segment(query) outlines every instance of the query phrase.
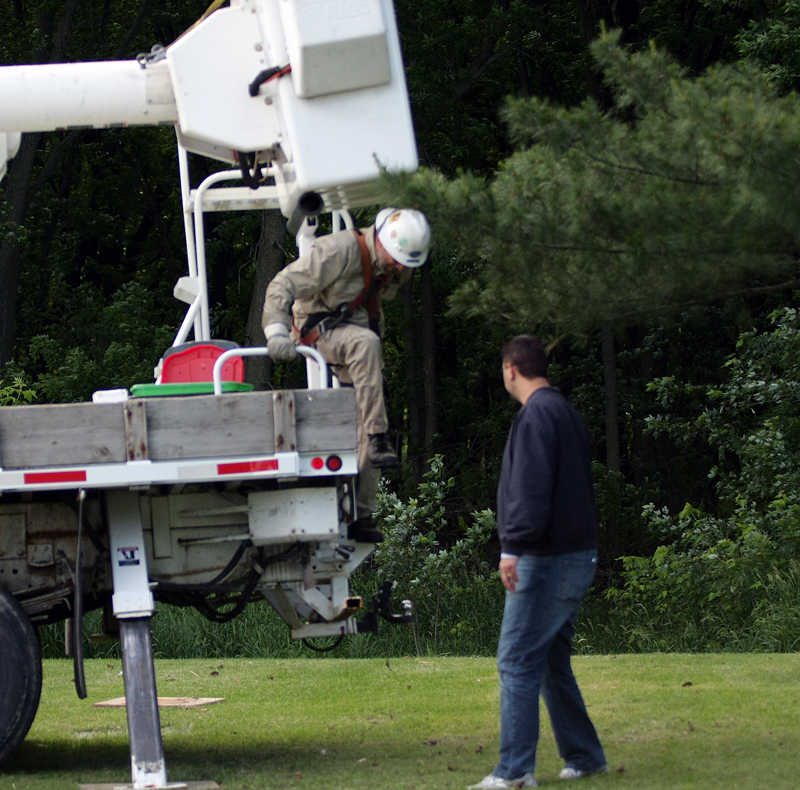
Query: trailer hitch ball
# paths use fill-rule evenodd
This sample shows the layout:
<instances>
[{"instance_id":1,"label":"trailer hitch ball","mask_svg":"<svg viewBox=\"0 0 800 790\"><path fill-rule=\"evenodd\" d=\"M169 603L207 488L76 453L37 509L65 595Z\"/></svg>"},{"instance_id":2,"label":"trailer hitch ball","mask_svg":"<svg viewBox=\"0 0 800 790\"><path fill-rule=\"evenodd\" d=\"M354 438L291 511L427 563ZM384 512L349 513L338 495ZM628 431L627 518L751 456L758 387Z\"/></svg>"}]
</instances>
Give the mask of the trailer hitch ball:
<instances>
[{"instance_id":1,"label":"trailer hitch ball","mask_svg":"<svg viewBox=\"0 0 800 790\"><path fill-rule=\"evenodd\" d=\"M391 594L393 583L387 580L382 584L374 601L377 613L388 622L394 624L409 624L413 622L413 603L409 600L403 600L401 603L401 614L394 614L391 610Z\"/></svg>"},{"instance_id":2,"label":"trailer hitch ball","mask_svg":"<svg viewBox=\"0 0 800 790\"><path fill-rule=\"evenodd\" d=\"M365 617L358 621L357 629L359 633L367 632L378 633L378 616L390 623L395 625L402 624L411 625L414 621L414 607L412 602L406 599L400 602L401 614L392 613L390 600L393 583L387 580L383 582L377 593L373 598L370 609Z\"/></svg>"}]
</instances>

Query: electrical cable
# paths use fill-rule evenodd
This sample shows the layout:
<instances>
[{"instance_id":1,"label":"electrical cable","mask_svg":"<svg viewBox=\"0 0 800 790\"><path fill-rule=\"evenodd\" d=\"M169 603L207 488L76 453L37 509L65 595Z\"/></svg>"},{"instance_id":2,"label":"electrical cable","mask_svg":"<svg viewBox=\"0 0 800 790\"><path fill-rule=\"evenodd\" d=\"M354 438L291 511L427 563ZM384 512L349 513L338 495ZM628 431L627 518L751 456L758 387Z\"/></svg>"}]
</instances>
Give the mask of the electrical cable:
<instances>
[{"instance_id":1,"label":"electrical cable","mask_svg":"<svg viewBox=\"0 0 800 790\"><path fill-rule=\"evenodd\" d=\"M220 582L230 574L238 563L246 548L253 546L250 540L246 540L241 543L231 559L224 569L207 584L214 585Z\"/></svg>"}]
</instances>

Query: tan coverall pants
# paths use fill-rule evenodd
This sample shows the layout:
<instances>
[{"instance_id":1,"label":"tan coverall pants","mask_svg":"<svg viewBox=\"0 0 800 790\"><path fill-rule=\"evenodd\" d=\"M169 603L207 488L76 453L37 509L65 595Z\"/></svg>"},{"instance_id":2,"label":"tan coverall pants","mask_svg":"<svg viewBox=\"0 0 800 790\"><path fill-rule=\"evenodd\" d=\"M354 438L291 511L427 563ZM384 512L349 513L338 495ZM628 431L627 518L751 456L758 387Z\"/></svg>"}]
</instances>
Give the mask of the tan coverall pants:
<instances>
[{"instance_id":1,"label":"tan coverall pants","mask_svg":"<svg viewBox=\"0 0 800 790\"><path fill-rule=\"evenodd\" d=\"M357 491L357 518L372 516L376 507L376 497L380 476L380 470L371 466L367 457L369 435L388 432L388 422L383 393L381 342L377 334L366 327L344 323L318 338L316 346L334 370L340 381L345 384L353 383L359 415L358 428L358 459L359 473Z\"/></svg>"}]
</instances>

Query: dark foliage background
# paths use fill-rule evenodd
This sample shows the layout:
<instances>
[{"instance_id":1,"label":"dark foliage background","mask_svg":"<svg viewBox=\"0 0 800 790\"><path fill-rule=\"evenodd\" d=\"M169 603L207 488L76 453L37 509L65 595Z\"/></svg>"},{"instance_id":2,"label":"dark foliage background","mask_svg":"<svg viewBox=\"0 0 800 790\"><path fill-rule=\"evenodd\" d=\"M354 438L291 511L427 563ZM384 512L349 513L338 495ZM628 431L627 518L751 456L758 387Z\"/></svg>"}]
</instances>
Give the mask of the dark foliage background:
<instances>
[{"instance_id":1,"label":"dark foliage background","mask_svg":"<svg viewBox=\"0 0 800 790\"><path fill-rule=\"evenodd\" d=\"M716 392L732 392L741 340L775 332L774 316L795 304L792 287L752 290L722 297L699 293L697 302L633 321L586 324L567 334L560 325L526 321L504 309L451 313L451 297L460 285L485 273L486 262L440 240L430 263L389 308L385 354L392 420L405 463L387 482L387 492L405 503L416 495L433 458L441 456L443 514L433 529L439 549L464 540L476 513L492 510L502 448L515 408L502 388L497 350L519 331L537 331L553 344L551 376L586 417L592 432L603 534L597 594L588 610L600 624L619 611L626 634L653 634L669 620L655 616L659 597L669 586L640 590L661 547L669 546L678 567L694 550L684 532L695 521L737 543L720 523L735 517L742 471L754 457L741 443L706 431ZM170 293L185 264L174 135L168 128L28 134L0 189L0 357L7 386L18 376L44 402L84 400L96 389L147 381L180 322L183 310ZM600 112L622 112L588 47L604 26L617 29L631 52L649 53L651 39L693 78L710 66L750 58L775 80L776 96L797 87L797 2L630 0L446 0L424 3L400 0L396 3L421 161L444 177L488 180L521 146L500 116L507 99L545 101L552 110L577 111L588 98ZM74 0L16 0L8 4L0 36L0 64L130 58L157 42L170 43L205 11L205 1L79 3ZM265 276L295 254L277 218L216 213L208 218L211 301L215 334L247 344L261 342L250 327ZM778 596L778 578L791 590L792 569L775 562L747 579ZM469 544L490 578L496 550L490 539ZM297 381L299 370L281 366L257 382L264 387ZM686 647L689 642L654 643L644 636L629 639L630 647ZM598 649L621 642L589 627ZM795 543L789 526L779 541L783 557ZM209 163L192 158L196 180L208 173ZM734 627L707 644L730 646ZM790 397L781 420L791 420L797 401ZM770 421L769 407L759 402L752 412ZM709 565L696 564L682 574L691 579ZM707 600L710 591L703 585L691 601ZM432 531L421 521L410 525L423 535ZM369 223L373 212L364 209L358 220ZM753 436L754 426L742 426L742 436ZM693 626L702 637L707 619ZM793 383L793 368L780 374Z\"/></svg>"}]
</instances>

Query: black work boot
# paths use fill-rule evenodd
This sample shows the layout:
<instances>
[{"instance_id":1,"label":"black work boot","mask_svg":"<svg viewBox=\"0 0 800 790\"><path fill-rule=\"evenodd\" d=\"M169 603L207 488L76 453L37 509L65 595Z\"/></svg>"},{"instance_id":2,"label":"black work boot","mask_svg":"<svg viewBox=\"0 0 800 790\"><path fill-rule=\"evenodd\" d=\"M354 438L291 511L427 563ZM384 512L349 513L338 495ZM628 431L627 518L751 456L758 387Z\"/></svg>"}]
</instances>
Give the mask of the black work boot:
<instances>
[{"instance_id":1,"label":"black work boot","mask_svg":"<svg viewBox=\"0 0 800 790\"><path fill-rule=\"evenodd\" d=\"M372 516L365 516L357 519L348 526L348 539L366 543L379 543L383 541L383 535L375 525Z\"/></svg>"},{"instance_id":2,"label":"black work boot","mask_svg":"<svg viewBox=\"0 0 800 790\"><path fill-rule=\"evenodd\" d=\"M368 459L372 467L384 469L394 468L398 467L400 463L397 455L392 446L386 433L369 435L368 452Z\"/></svg>"}]
</instances>

